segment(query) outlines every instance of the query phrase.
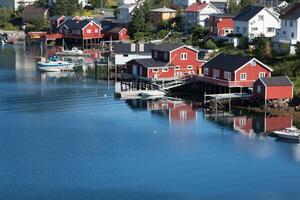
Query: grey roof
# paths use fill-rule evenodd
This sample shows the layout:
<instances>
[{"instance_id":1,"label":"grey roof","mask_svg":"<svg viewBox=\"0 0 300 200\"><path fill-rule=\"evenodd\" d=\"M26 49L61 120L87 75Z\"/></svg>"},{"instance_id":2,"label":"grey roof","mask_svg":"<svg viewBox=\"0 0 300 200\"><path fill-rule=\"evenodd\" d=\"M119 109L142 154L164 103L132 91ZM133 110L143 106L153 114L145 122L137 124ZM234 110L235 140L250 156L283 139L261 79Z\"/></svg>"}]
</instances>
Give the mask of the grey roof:
<instances>
[{"instance_id":1,"label":"grey roof","mask_svg":"<svg viewBox=\"0 0 300 200\"><path fill-rule=\"evenodd\" d=\"M64 21L60 26L63 26L64 25L70 29L83 29L86 25L92 21L93 20L86 20L88 19L82 20L76 20L68 19Z\"/></svg>"},{"instance_id":2,"label":"grey roof","mask_svg":"<svg viewBox=\"0 0 300 200\"><path fill-rule=\"evenodd\" d=\"M264 9L264 7L256 6L248 6L240 12L235 18L234 16L234 20L239 21L248 21L260 12L260 11Z\"/></svg>"},{"instance_id":3,"label":"grey roof","mask_svg":"<svg viewBox=\"0 0 300 200\"><path fill-rule=\"evenodd\" d=\"M136 46L135 51L131 51L131 43L116 43L115 46L114 50L116 54L138 54L136 53L141 54L151 54L151 49L153 48L154 44L152 44L148 43L144 44L144 51L140 51L140 47L137 43Z\"/></svg>"},{"instance_id":4,"label":"grey roof","mask_svg":"<svg viewBox=\"0 0 300 200\"><path fill-rule=\"evenodd\" d=\"M125 28L123 27L114 27L109 30L107 30L107 32L112 33L118 33L123 29Z\"/></svg>"},{"instance_id":5,"label":"grey roof","mask_svg":"<svg viewBox=\"0 0 300 200\"><path fill-rule=\"evenodd\" d=\"M259 79L266 85L269 86L293 86L293 84L287 76L280 76L278 77L264 77Z\"/></svg>"},{"instance_id":6,"label":"grey roof","mask_svg":"<svg viewBox=\"0 0 300 200\"><path fill-rule=\"evenodd\" d=\"M151 10L149 11L154 12L168 13L173 12L174 13L178 11L168 8L167 9L164 5L164 7Z\"/></svg>"},{"instance_id":7,"label":"grey roof","mask_svg":"<svg viewBox=\"0 0 300 200\"><path fill-rule=\"evenodd\" d=\"M184 46L183 44L167 43L160 43L162 44L158 44L153 47L153 50L161 51L165 52L169 52L182 46Z\"/></svg>"},{"instance_id":8,"label":"grey roof","mask_svg":"<svg viewBox=\"0 0 300 200\"><path fill-rule=\"evenodd\" d=\"M232 72L238 69L242 66L247 63L251 60L253 59L253 57L247 56L244 57L235 55L228 55L221 53L207 62L203 67L208 68L215 69L219 69Z\"/></svg>"},{"instance_id":9,"label":"grey roof","mask_svg":"<svg viewBox=\"0 0 300 200\"><path fill-rule=\"evenodd\" d=\"M280 19L291 20L296 20L300 18L300 3L295 3L290 6L289 6L284 10L283 11L283 12L280 17Z\"/></svg>"},{"instance_id":10,"label":"grey roof","mask_svg":"<svg viewBox=\"0 0 300 200\"><path fill-rule=\"evenodd\" d=\"M174 65L167 62L163 62L155 60L151 58L147 58L143 59L136 59L132 60L146 67L161 67L174 66Z\"/></svg>"}]
</instances>

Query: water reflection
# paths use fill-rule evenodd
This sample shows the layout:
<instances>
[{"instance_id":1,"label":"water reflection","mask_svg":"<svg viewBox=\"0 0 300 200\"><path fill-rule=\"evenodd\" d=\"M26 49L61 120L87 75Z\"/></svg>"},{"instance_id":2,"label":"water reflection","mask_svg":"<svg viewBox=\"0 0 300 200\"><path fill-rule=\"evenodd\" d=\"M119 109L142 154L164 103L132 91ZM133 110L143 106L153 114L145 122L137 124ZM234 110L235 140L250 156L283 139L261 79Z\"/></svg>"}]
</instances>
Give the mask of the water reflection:
<instances>
[{"instance_id":1,"label":"water reflection","mask_svg":"<svg viewBox=\"0 0 300 200\"><path fill-rule=\"evenodd\" d=\"M184 124L198 120L197 119L197 111L196 109L191 102L186 102L180 99L172 98L164 98L160 99L148 100L140 99L136 99L126 100L126 103L134 110L145 110L149 111L153 114L159 116L160 116L166 119L171 123L178 124Z\"/></svg>"}]
</instances>

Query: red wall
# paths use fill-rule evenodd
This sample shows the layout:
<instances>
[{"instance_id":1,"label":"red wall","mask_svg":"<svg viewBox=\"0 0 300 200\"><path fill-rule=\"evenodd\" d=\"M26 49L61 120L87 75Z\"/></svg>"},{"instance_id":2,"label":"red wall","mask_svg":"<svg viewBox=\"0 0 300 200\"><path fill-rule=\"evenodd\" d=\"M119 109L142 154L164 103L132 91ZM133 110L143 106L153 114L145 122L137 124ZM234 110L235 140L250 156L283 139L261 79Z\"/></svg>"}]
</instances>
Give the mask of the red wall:
<instances>
[{"instance_id":1,"label":"red wall","mask_svg":"<svg viewBox=\"0 0 300 200\"><path fill-rule=\"evenodd\" d=\"M101 28L100 28L96 25L94 23L90 23L89 25L84 28L83 33L83 37L86 39L98 38L102 38L104 36L101 33ZM91 33L88 33L88 30L91 30ZM95 31L97 30L98 32Z\"/></svg>"},{"instance_id":2,"label":"red wall","mask_svg":"<svg viewBox=\"0 0 300 200\"><path fill-rule=\"evenodd\" d=\"M228 28L233 30L234 28L234 24L233 17L223 17L211 16L210 19L210 35L213 36L224 36L224 28Z\"/></svg>"},{"instance_id":3,"label":"red wall","mask_svg":"<svg viewBox=\"0 0 300 200\"><path fill-rule=\"evenodd\" d=\"M123 29L118 33L114 33L108 32L104 34L104 38L107 40L111 40L110 39L114 40L118 40L122 41L130 39L129 38L127 29L123 28L125 29Z\"/></svg>"},{"instance_id":4,"label":"red wall","mask_svg":"<svg viewBox=\"0 0 300 200\"><path fill-rule=\"evenodd\" d=\"M246 87L251 87L253 86L253 82L257 80L259 77L259 73L261 72L265 72L265 76L270 78L271 74L270 70L267 69L258 63L256 63L256 66L251 66L250 63L244 67L236 72L236 77L235 81L242 83L240 84ZM246 73L247 75L247 80L240 80L240 74L242 73Z\"/></svg>"},{"instance_id":5,"label":"red wall","mask_svg":"<svg viewBox=\"0 0 300 200\"><path fill-rule=\"evenodd\" d=\"M171 63L175 65L176 66L180 66L180 70L176 70L175 74L176 73L188 73L199 74L199 70L202 75L202 67L204 63L203 61L198 60L198 52L195 51L185 47L172 51L170 57ZM182 53L187 53L187 60L181 60L180 56L181 54ZM193 69L189 70L190 69L187 69L188 64L193 66Z\"/></svg>"},{"instance_id":6,"label":"red wall","mask_svg":"<svg viewBox=\"0 0 300 200\"><path fill-rule=\"evenodd\" d=\"M155 74L157 74L157 78L174 78L174 68L175 67L171 66L169 67L168 68L168 72L164 72L163 73L162 68L154 68L159 70L157 71L159 72L153 72L153 67L152 69L148 69L148 76L146 77L150 78L154 78L155 76Z\"/></svg>"},{"instance_id":7,"label":"red wall","mask_svg":"<svg viewBox=\"0 0 300 200\"><path fill-rule=\"evenodd\" d=\"M181 104L176 106L169 111L171 112L170 114L171 120L175 122L181 122L188 121L196 119L196 111L197 110L193 109L192 105L184 103ZM185 113L183 116L187 118L181 118L183 117L181 113Z\"/></svg>"},{"instance_id":8,"label":"red wall","mask_svg":"<svg viewBox=\"0 0 300 200\"><path fill-rule=\"evenodd\" d=\"M293 96L293 86L271 86L273 87L268 87L267 90L267 99L275 99L292 98Z\"/></svg>"}]
</instances>

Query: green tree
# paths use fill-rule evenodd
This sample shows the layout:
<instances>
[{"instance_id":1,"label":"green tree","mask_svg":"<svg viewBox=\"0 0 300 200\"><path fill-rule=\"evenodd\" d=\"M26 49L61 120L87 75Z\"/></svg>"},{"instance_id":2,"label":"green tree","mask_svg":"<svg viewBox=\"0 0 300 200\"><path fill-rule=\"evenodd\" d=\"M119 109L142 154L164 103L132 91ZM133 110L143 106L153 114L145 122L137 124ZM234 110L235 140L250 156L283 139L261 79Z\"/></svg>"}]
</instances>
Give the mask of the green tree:
<instances>
[{"instance_id":1,"label":"green tree","mask_svg":"<svg viewBox=\"0 0 300 200\"><path fill-rule=\"evenodd\" d=\"M177 11L175 18L171 20L171 24L175 23L174 24L174 30L180 32L182 32L184 27L184 17L182 9L179 8Z\"/></svg>"},{"instance_id":2,"label":"green tree","mask_svg":"<svg viewBox=\"0 0 300 200\"><path fill-rule=\"evenodd\" d=\"M159 24L159 30L168 30L170 27L169 21L165 20L162 20Z\"/></svg>"},{"instance_id":3,"label":"green tree","mask_svg":"<svg viewBox=\"0 0 300 200\"><path fill-rule=\"evenodd\" d=\"M241 6L238 4L236 0L229 0L228 7L229 13L233 15L234 15L238 14L241 10Z\"/></svg>"},{"instance_id":4,"label":"green tree","mask_svg":"<svg viewBox=\"0 0 300 200\"><path fill-rule=\"evenodd\" d=\"M144 32L145 20L145 16L142 10L140 9L135 9L134 13L133 14L132 19L129 25L129 31L132 36L134 36L134 34L140 32Z\"/></svg>"},{"instance_id":5,"label":"green tree","mask_svg":"<svg viewBox=\"0 0 300 200\"><path fill-rule=\"evenodd\" d=\"M36 30L42 30L48 27L48 25L49 25L47 20L45 19L39 18L41 19L38 19L34 20L33 25L33 29Z\"/></svg>"},{"instance_id":6,"label":"green tree","mask_svg":"<svg viewBox=\"0 0 300 200\"><path fill-rule=\"evenodd\" d=\"M78 6L78 1L76 0L56 0L56 1L53 7L52 12L53 15L73 15L79 9Z\"/></svg>"},{"instance_id":7,"label":"green tree","mask_svg":"<svg viewBox=\"0 0 300 200\"><path fill-rule=\"evenodd\" d=\"M0 6L0 25L6 23L8 23L11 19L12 13L13 15L13 10L8 8L3 7L2 9Z\"/></svg>"},{"instance_id":8,"label":"green tree","mask_svg":"<svg viewBox=\"0 0 300 200\"><path fill-rule=\"evenodd\" d=\"M300 57L300 42L297 42L296 46L295 44L296 52L296 56Z\"/></svg>"},{"instance_id":9,"label":"green tree","mask_svg":"<svg viewBox=\"0 0 300 200\"><path fill-rule=\"evenodd\" d=\"M48 0L37 0L34 4L36 5L45 7L48 6Z\"/></svg>"},{"instance_id":10,"label":"green tree","mask_svg":"<svg viewBox=\"0 0 300 200\"><path fill-rule=\"evenodd\" d=\"M199 25L196 25L192 27L190 33L192 36L192 44L195 46L200 46L204 37L208 35L208 30Z\"/></svg>"},{"instance_id":11,"label":"green tree","mask_svg":"<svg viewBox=\"0 0 300 200\"><path fill-rule=\"evenodd\" d=\"M271 57L272 53L271 43L270 42L268 38L264 37L257 37L253 39L254 50L254 54L256 58L260 59L265 60Z\"/></svg>"},{"instance_id":12,"label":"green tree","mask_svg":"<svg viewBox=\"0 0 300 200\"><path fill-rule=\"evenodd\" d=\"M204 47L207 49L216 49L217 47L215 43L210 39L209 40L205 42Z\"/></svg>"},{"instance_id":13,"label":"green tree","mask_svg":"<svg viewBox=\"0 0 300 200\"><path fill-rule=\"evenodd\" d=\"M242 9L246 8L247 6L256 5L257 5L256 0L240 0L240 5Z\"/></svg>"}]
</instances>

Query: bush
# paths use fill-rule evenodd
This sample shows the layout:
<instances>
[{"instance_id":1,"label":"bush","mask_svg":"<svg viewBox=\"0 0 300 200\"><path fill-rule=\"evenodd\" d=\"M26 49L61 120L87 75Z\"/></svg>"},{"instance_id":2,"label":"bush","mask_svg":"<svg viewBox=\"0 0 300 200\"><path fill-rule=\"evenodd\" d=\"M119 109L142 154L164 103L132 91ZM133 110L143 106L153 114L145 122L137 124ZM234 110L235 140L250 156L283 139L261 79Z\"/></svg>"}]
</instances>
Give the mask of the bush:
<instances>
[{"instance_id":1,"label":"bush","mask_svg":"<svg viewBox=\"0 0 300 200\"><path fill-rule=\"evenodd\" d=\"M216 49L217 47L215 43L210 39L211 40L206 41L204 45L204 48L209 49Z\"/></svg>"}]
</instances>

